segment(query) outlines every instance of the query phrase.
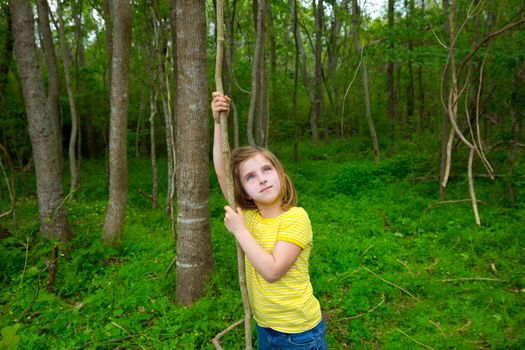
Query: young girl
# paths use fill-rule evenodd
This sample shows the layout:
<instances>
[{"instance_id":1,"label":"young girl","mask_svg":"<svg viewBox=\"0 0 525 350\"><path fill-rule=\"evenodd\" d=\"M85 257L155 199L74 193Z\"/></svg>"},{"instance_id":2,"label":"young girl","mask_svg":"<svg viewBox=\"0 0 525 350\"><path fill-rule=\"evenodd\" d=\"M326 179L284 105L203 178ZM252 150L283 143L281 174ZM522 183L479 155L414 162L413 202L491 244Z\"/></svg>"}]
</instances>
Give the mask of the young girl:
<instances>
[{"instance_id":1,"label":"young girl","mask_svg":"<svg viewBox=\"0 0 525 350\"><path fill-rule=\"evenodd\" d=\"M311 223L305 210L297 206L297 195L294 187L278 159L265 148L247 146L233 150L231 157L231 164L234 180L235 200L239 207L235 210L228 206L225 207L225 226L235 237L246 256L246 275L249 298L257 329L259 349L327 349L325 322L322 318L319 302L314 296L308 273L308 261L312 246L312 234ZM226 197L226 182L221 150L219 112L229 112L229 98L215 91L211 105L215 122L213 156L215 169L221 189Z\"/></svg>"}]
</instances>

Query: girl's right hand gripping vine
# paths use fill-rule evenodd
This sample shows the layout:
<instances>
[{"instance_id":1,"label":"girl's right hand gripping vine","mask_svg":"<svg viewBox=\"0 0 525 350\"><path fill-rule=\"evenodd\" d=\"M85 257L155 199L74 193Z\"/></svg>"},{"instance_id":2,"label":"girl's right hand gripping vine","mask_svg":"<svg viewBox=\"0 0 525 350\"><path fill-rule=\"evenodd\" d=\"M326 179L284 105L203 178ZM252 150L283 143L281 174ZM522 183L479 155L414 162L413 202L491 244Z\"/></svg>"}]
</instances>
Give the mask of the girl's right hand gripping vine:
<instances>
[{"instance_id":1,"label":"girl's right hand gripping vine","mask_svg":"<svg viewBox=\"0 0 525 350\"><path fill-rule=\"evenodd\" d=\"M219 120L220 112L224 112L229 113L230 105L230 98L226 95L224 95L219 92L213 92L212 95L212 101L211 106L215 123L219 123L220 125L220 118Z\"/></svg>"}]
</instances>

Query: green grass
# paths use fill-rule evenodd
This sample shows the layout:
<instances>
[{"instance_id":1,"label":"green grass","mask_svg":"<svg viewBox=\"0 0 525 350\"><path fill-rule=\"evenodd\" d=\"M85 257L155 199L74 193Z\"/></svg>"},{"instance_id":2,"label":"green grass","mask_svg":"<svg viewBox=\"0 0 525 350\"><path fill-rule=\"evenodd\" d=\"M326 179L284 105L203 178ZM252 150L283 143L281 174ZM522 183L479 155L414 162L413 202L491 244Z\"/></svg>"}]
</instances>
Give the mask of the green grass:
<instances>
[{"instance_id":1,"label":"green grass","mask_svg":"<svg viewBox=\"0 0 525 350\"><path fill-rule=\"evenodd\" d=\"M429 206L437 201L437 157L433 155L411 153L387 158L376 166L360 142L350 146L339 140L330 146L321 146L316 150L302 145L302 163L290 163L290 147L285 145L275 148L297 187L301 205L308 211L314 230L314 245L310 268L312 283L328 322L328 341L331 349L413 349L430 347L437 349L519 349L525 346L524 323L525 253L523 224L525 220L524 182L520 177L516 183L519 195L516 208L507 208L506 180L476 180L478 197L487 204L480 206L482 228L476 227L469 202ZM104 247L101 241L107 200L106 170L103 161L83 162L82 187L77 203L68 203L70 222L75 233L73 242L62 244L54 293L46 293L47 274L44 268L55 243L39 238L36 200L31 188L24 187L18 204L16 226L10 219L1 222L13 235L0 241L0 327L2 334L1 349L11 340L20 349L213 349L210 341L217 333L243 316L241 297L238 289L234 240L222 225L223 200L212 176L211 181L210 206L215 272L208 286L207 295L189 308L174 304L175 273L164 274L176 251L169 221L163 209L149 210L149 201L138 191L150 189L149 159L130 160L129 202L123 245L115 249ZM469 198L462 160L457 159L448 189L448 200ZM221 339L224 349L243 349L243 330L238 328ZM161 181L161 208L166 184ZM31 186L35 180L27 178L23 186ZM517 169L523 174L523 164Z\"/></svg>"}]
</instances>

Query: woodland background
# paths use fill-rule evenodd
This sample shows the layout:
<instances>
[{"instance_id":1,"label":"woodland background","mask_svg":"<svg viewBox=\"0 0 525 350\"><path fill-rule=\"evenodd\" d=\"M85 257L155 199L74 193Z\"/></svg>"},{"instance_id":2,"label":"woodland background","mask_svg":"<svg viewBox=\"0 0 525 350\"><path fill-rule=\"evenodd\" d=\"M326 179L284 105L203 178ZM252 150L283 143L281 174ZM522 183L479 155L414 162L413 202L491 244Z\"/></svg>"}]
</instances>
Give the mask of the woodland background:
<instances>
[{"instance_id":1,"label":"woodland background","mask_svg":"<svg viewBox=\"0 0 525 350\"><path fill-rule=\"evenodd\" d=\"M525 347L523 224L525 220L523 141L525 101L525 6L522 1L384 1L380 11L372 14L367 3L355 0L273 1L242 1L224 0L225 41L223 75L225 93L233 98L229 134L232 147L249 143L268 146L283 162L313 223L315 242L310 266L312 282L328 322L329 348L404 349L409 348L516 349ZM0 6L0 308L1 349L213 348L210 339L244 315L236 276L235 245L222 223L224 201L210 166L212 122L209 111L210 95L215 89L216 3L211 1L106 0L37 1L11 0ZM220 340L225 349L244 347L242 326Z\"/></svg>"}]
</instances>

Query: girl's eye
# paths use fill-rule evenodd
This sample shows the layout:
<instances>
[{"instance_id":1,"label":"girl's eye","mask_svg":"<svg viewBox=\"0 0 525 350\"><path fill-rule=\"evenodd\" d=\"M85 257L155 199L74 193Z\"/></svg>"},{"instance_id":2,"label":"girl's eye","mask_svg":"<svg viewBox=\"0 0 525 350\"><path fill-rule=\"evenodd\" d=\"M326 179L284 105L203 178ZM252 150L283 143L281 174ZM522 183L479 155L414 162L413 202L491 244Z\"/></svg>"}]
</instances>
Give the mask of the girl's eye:
<instances>
[{"instance_id":1,"label":"girl's eye","mask_svg":"<svg viewBox=\"0 0 525 350\"><path fill-rule=\"evenodd\" d=\"M272 167L268 166L269 167L265 167L264 170L266 172L272 171L273 170Z\"/></svg>"},{"instance_id":2,"label":"girl's eye","mask_svg":"<svg viewBox=\"0 0 525 350\"><path fill-rule=\"evenodd\" d=\"M253 175L248 175L246 178L246 180L250 180L255 178L255 176Z\"/></svg>"}]
</instances>

